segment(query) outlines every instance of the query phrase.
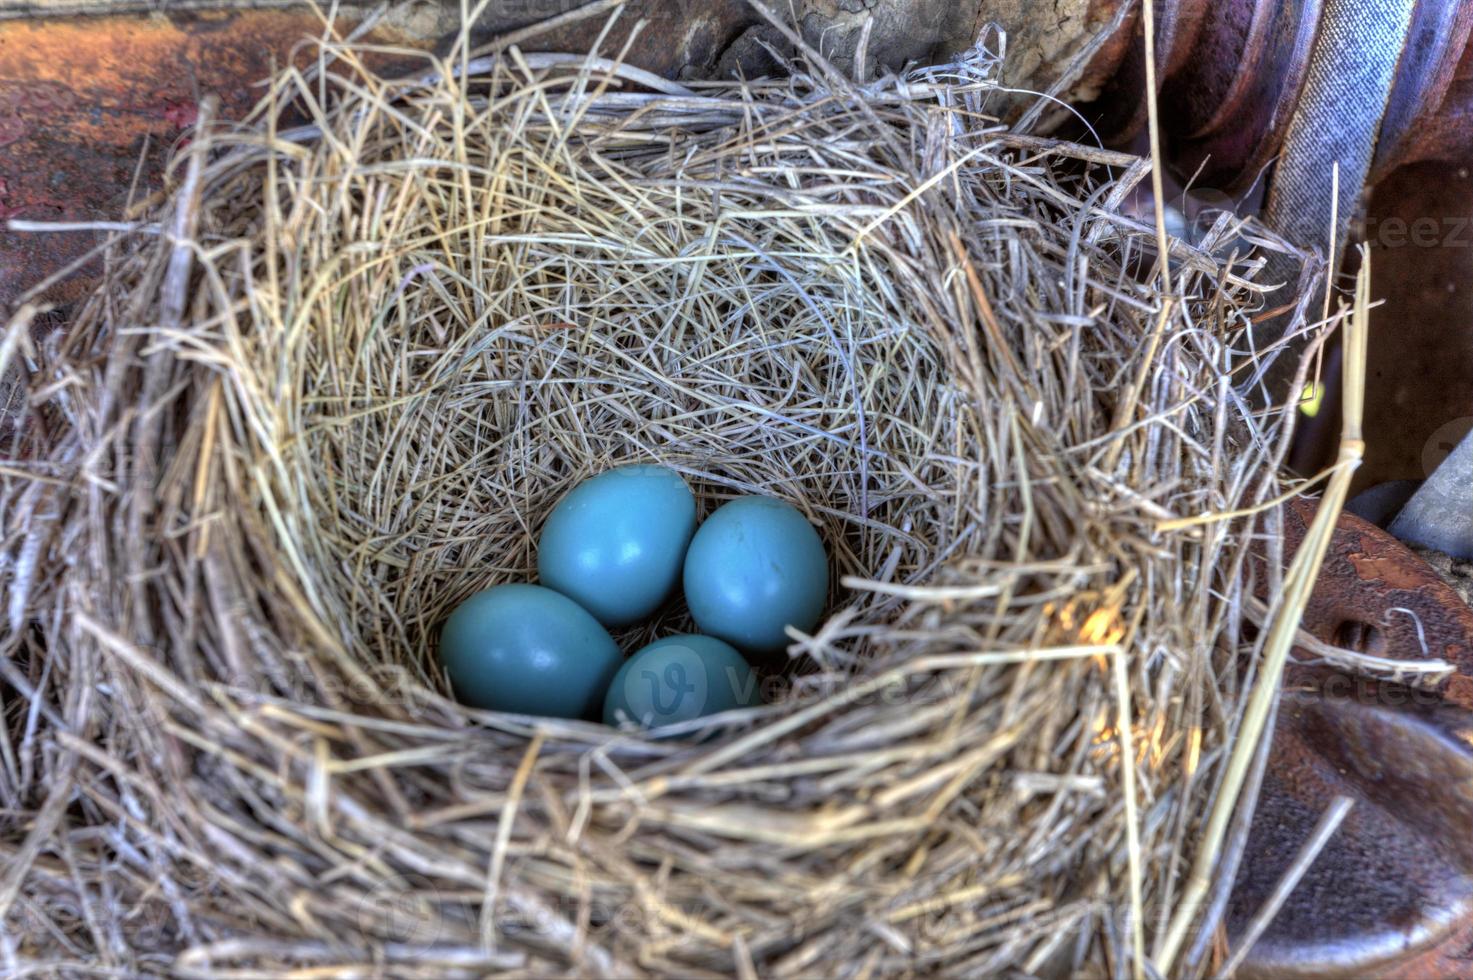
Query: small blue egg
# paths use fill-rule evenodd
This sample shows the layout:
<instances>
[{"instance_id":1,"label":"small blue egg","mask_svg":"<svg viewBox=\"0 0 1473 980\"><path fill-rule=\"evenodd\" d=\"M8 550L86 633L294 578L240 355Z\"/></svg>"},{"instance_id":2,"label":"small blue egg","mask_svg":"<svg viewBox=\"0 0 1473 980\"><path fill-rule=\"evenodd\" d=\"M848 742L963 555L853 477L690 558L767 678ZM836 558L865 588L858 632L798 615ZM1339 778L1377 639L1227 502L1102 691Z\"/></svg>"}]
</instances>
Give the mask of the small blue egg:
<instances>
[{"instance_id":1,"label":"small blue egg","mask_svg":"<svg viewBox=\"0 0 1473 980\"><path fill-rule=\"evenodd\" d=\"M785 649L789 642L784 629L788 624L808 633L821 617L828 592L828 562L817 532L796 508L777 499L744 496L719 507L698 529L687 552L684 570L684 592L691 614L702 631L752 653L774 653Z\"/></svg>"},{"instance_id":2,"label":"small blue egg","mask_svg":"<svg viewBox=\"0 0 1473 980\"><path fill-rule=\"evenodd\" d=\"M668 468L651 465L633 465L616 468L580 483L557 504L545 523L538 546L538 570L541 583L575 600L607 627L627 626L653 613L675 589L696 522L695 497L680 476Z\"/></svg>"},{"instance_id":3,"label":"small blue egg","mask_svg":"<svg viewBox=\"0 0 1473 980\"><path fill-rule=\"evenodd\" d=\"M538 716L566 718L596 718L610 681L621 665L621 651L608 633L592 616L565 595L531 584L506 584L475 593L456 608L441 629L439 655L459 700L473 707Z\"/></svg>"},{"instance_id":4,"label":"small blue egg","mask_svg":"<svg viewBox=\"0 0 1473 980\"><path fill-rule=\"evenodd\" d=\"M628 659L614 677L604 702L604 723L616 726L626 718L646 727L657 727L761 703L757 678L743 657L728 644L707 636L686 634L666 637L650 643Z\"/></svg>"}]
</instances>

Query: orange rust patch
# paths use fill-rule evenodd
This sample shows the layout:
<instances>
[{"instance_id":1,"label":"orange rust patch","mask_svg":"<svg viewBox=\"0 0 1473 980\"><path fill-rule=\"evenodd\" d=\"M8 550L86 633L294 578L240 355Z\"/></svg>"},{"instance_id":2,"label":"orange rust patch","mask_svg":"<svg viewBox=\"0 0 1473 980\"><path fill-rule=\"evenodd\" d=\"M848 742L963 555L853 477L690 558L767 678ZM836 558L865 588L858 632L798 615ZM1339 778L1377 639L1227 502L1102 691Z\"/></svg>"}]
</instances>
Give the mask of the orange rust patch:
<instances>
[{"instance_id":1,"label":"orange rust patch","mask_svg":"<svg viewBox=\"0 0 1473 980\"><path fill-rule=\"evenodd\" d=\"M1453 702L1466 705L1473 704L1473 679L1463 674L1458 674L1450 678L1445 695ZM1444 658L1456 663L1460 653L1465 653L1460 648L1449 646L1444 653Z\"/></svg>"},{"instance_id":2,"label":"orange rust patch","mask_svg":"<svg viewBox=\"0 0 1473 980\"><path fill-rule=\"evenodd\" d=\"M169 149L194 120L199 99L209 93L219 98L221 118L240 118L257 102L272 71L294 58L303 64L314 55L309 40L324 35L323 21L310 12L252 10L187 15L0 21L0 222L10 218L83 221L119 217L138 172L138 196L158 189ZM93 247L98 239L91 233L45 234L12 233L0 223L0 312L20 293ZM81 291L80 279L50 292L49 298L65 303ZM401 35L378 31L369 40L400 45L415 43ZM354 26L343 20L340 30Z\"/></svg>"},{"instance_id":3,"label":"orange rust patch","mask_svg":"<svg viewBox=\"0 0 1473 980\"><path fill-rule=\"evenodd\" d=\"M1363 551L1348 553L1348 558L1360 579L1364 581L1375 580L1392 589L1414 590L1424 587L1428 582L1427 570L1408 560L1392 555L1379 555Z\"/></svg>"},{"instance_id":4,"label":"orange rust patch","mask_svg":"<svg viewBox=\"0 0 1473 980\"><path fill-rule=\"evenodd\" d=\"M177 127L178 115L170 111L208 91L219 95L223 105L241 111L263 94L259 85L275 64L285 63L298 42L322 34L322 21L309 14L272 11L199 14L188 18L132 17L67 20L10 21L0 24L0 101L8 115L23 120L31 131L61 127L75 137L117 145L129 143L145 133L162 135Z\"/></svg>"}]
</instances>

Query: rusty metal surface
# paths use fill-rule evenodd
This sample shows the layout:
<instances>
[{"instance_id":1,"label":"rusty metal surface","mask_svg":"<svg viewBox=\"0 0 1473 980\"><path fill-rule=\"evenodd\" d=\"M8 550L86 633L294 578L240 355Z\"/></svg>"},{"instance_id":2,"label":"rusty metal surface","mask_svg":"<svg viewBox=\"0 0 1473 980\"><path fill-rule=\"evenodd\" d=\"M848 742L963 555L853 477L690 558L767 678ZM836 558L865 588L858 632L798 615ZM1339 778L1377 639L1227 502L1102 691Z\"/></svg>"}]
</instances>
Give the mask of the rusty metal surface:
<instances>
[{"instance_id":1,"label":"rusty metal surface","mask_svg":"<svg viewBox=\"0 0 1473 980\"><path fill-rule=\"evenodd\" d=\"M1438 110L1418 122L1417 138L1413 151L1407 154L1407 160L1441 160L1453 162L1466 162L1473 151L1473 44L1464 49L1444 99Z\"/></svg>"},{"instance_id":2,"label":"rusty metal surface","mask_svg":"<svg viewBox=\"0 0 1473 980\"><path fill-rule=\"evenodd\" d=\"M1303 84L1323 11L1323 0L1157 0L1158 83L1162 109L1162 132L1171 166L1183 177L1195 176L1195 185L1237 194L1253 183L1279 150ZM1125 55L1100 63L1109 75L1096 102L1084 110L1093 129L1108 142L1126 145L1146 124L1144 47L1140 39L1140 18L1132 18L1125 29L1131 42Z\"/></svg>"},{"instance_id":3,"label":"rusty metal surface","mask_svg":"<svg viewBox=\"0 0 1473 980\"><path fill-rule=\"evenodd\" d=\"M1163 77L1170 78L1176 76L1187 68L1197 51L1201 35L1206 25L1208 14L1221 9L1214 0L1176 0L1162 14L1163 27L1162 32L1163 42L1157 46L1162 53Z\"/></svg>"},{"instance_id":4,"label":"rusty metal surface","mask_svg":"<svg viewBox=\"0 0 1473 980\"><path fill-rule=\"evenodd\" d=\"M1454 132L1459 129L1452 116L1469 105L1465 97L1447 101L1460 64L1467 52L1473 28L1473 4L1450 3L1445 0L1420 0L1414 12L1409 41L1401 62L1386 110L1372 183L1378 182L1398 166L1420 159L1451 158L1473 146L1473 129L1465 125L1454 147L1439 146L1436 134L1450 121ZM1439 120L1445 106L1450 115Z\"/></svg>"},{"instance_id":5,"label":"rusty metal surface","mask_svg":"<svg viewBox=\"0 0 1473 980\"><path fill-rule=\"evenodd\" d=\"M1455 706L1473 712L1473 610L1415 553L1384 531L1352 515L1342 514L1329 552L1304 615L1302 629L1330 643L1351 637L1362 652L1404 660L1444 659L1456 667L1458 672L1428 692ZM1288 542L1291 549L1296 546L1314 512L1315 502L1302 497L1290 511ZM1286 683L1313 682L1324 675L1316 668L1293 668L1286 676Z\"/></svg>"},{"instance_id":6,"label":"rusty metal surface","mask_svg":"<svg viewBox=\"0 0 1473 980\"><path fill-rule=\"evenodd\" d=\"M1158 83L1161 90L1163 130L1172 166L1183 175L1199 174L1197 184L1235 193L1256 179L1276 155L1303 86L1313 45L1324 13L1324 0L1158 0ZM1456 0L1419 0L1414 10L1410 38L1397 67L1371 182L1376 183L1404 164L1423 160L1466 161L1473 152L1473 4ZM1091 107L1091 122L1108 141L1126 144L1144 125L1144 69L1139 18L1131 18L1124 30L1131 42L1123 57L1116 47L1103 48L1091 72L1101 77L1102 97Z\"/></svg>"},{"instance_id":7,"label":"rusty metal surface","mask_svg":"<svg viewBox=\"0 0 1473 980\"><path fill-rule=\"evenodd\" d=\"M1252 953L1246 975L1269 977L1366 977L1410 966L1411 956L1425 963L1462 957L1459 927L1473 912L1473 859L1468 852L1470 801L1465 797L1473 775L1473 758L1463 740L1473 736L1467 712L1382 706L1373 690L1335 698L1292 692L1281 705L1274 746L1246 858L1229 913L1240 922L1252 916L1338 794L1352 798L1355 806Z\"/></svg>"},{"instance_id":8,"label":"rusty metal surface","mask_svg":"<svg viewBox=\"0 0 1473 980\"><path fill-rule=\"evenodd\" d=\"M1258 178L1259 172L1277 153L1304 82L1322 10L1322 0L1230 0L1211 6L1211 15L1199 33L1193 55L1163 93L1163 128L1174 136L1170 143L1174 167L1187 174L1199 173L1198 184L1237 193Z\"/></svg>"},{"instance_id":9,"label":"rusty metal surface","mask_svg":"<svg viewBox=\"0 0 1473 980\"><path fill-rule=\"evenodd\" d=\"M194 118L198 98L207 92L219 96L223 117L240 117L264 94L256 84L287 59L300 40L321 34L321 19L305 12L246 11L151 18L103 18L85 21L0 21L0 223L9 218L80 221L119 217L130 197L157 189L168 150ZM19 234L0 224L0 311L6 308L22 290L88 252L99 240L93 233ZM48 298L65 303L77 294L84 280L72 279L52 291Z\"/></svg>"},{"instance_id":10,"label":"rusty metal surface","mask_svg":"<svg viewBox=\"0 0 1473 980\"><path fill-rule=\"evenodd\" d=\"M1422 560L1381 530L1350 515L1342 515L1302 626L1322 641L1378 656L1407 660L1445 659L1459 670L1434 688L1422 689L1367 678L1310 661L1313 655L1301 649L1289 669L1264 785L1229 912L1229 933L1239 932L1263 903L1335 796L1348 796L1356 805L1249 956L1244 975L1270 977L1453 976L1473 971L1468 949L1473 935L1473 714L1473 612ZM1297 548L1316 503L1299 499L1287 511L1286 545Z\"/></svg>"},{"instance_id":11,"label":"rusty metal surface","mask_svg":"<svg viewBox=\"0 0 1473 980\"><path fill-rule=\"evenodd\" d=\"M1089 102L1078 110L1090 128L1084 129L1077 118L1060 111L1052 125L1059 135L1077 139L1096 139L1122 145L1128 142L1132 130L1138 123L1137 115L1144 111L1144 101L1136 97L1143 89L1143 72L1130 66L1135 48L1141 43L1141 20L1139 8L1122 0L1089 0L1088 21L1099 32L1120 20L1119 29L1105 38L1088 62L1079 69L1077 81L1065 94L1070 102ZM1067 66L1061 61L1043 74L1055 82ZM1028 80L1027 84L1041 90L1045 77Z\"/></svg>"}]
</instances>

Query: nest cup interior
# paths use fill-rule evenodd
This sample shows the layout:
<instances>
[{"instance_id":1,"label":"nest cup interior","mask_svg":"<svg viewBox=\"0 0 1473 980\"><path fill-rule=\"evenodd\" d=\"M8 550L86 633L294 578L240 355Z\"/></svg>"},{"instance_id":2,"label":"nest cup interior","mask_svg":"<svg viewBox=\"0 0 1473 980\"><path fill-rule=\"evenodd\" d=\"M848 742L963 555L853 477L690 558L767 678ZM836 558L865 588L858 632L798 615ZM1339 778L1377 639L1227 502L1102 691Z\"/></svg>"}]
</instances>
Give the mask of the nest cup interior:
<instances>
[{"instance_id":1,"label":"nest cup interior","mask_svg":"<svg viewBox=\"0 0 1473 980\"><path fill-rule=\"evenodd\" d=\"M775 219L783 182L745 172L710 139L707 162L672 166L668 153L596 137L569 141L560 125L525 125L540 107L525 97L446 159L394 142L371 144L368 158L345 159L323 147L303 164L275 172L277 207L311 197L322 205L286 211L289 249L255 258L284 264L280 275L305 292L284 340L294 363L285 371L272 353L240 367L268 372L243 390L258 402L247 411L290 421L292 436L271 447L301 497L288 501L306 589L318 598L316 632L336 635L368 674L389 687L408 681L451 692L434 659L439 627L458 603L477 590L512 581L536 581L536 539L550 510L579 480L622 463L655 462L677 469L694 488L702 517L733 495L757 494L787 499L815 523L831 560L831 613L874 626L900 608L892 593L845 589L845 577L905 584L927 580L942 564L997 545L1007 522L987 519L989 469L1006 455L975 451L989 439L956 379L958 348L940 337L932 295L943 283L850 247L886 199L837 183L823 210ZM809 643L797 658L754 658L765 680L790 668L848 668L869 654L864 630L841 646ZM626 654L662 634L695 630L678 595L650 622L619 635ZM822 162L795 169L796 190L828 181ZM1016 260L1016 243L1001 237L988 266ZM271 192L258 170L245 180L250 198ZM764 683L769 700L785 687Z\"/></svg>"},{"instance_id":2,"label":"nest cup interior","mask_svg":"<svg viewBox=\"0 0 1473 980\"><path fill-rule=\"evenodd\" d=\"M984 530L973 512L978 463L959 460L950 450L978 439L949 379L949 365L928 334L860 281L860 271L815 247L834 234L820 219L807 226L772 226L740 194L690 194L671 186L646 188L643 210L631 214L628 197L593 187L539 186L534 173L512 172L486 207L515 216L498 231L472 234L454 248L392 246L385 258L350 273L338 287L355 299L310 319L297 353L308 365L295 392L302 432L285 458L297 481L314 489L303 549L346 643L377 664L407 665L439 684L433 656L438 627L456 604L478 589L510 581L536 581L536 539L549 510L580 480L622 462L658 462L679 470L696 492L702 515L736 494L758 494L788 499L816 524L830 557L835 602L868 619L879 594L842 589L845 575L913 583ZM623 645L629 651L658 635L693 629L678 596L647 625L632 628Z\"/></svg>"}]
</instances>

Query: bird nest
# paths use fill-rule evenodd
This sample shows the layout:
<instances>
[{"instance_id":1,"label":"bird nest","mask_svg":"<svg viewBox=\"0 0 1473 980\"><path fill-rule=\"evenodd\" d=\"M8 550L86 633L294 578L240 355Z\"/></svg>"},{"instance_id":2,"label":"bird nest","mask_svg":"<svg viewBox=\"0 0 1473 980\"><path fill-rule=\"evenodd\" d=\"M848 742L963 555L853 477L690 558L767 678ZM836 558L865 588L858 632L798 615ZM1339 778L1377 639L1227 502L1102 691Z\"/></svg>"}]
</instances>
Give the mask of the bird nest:
<instances>
[{"instance_id":1,"label":"bird nest","mask_svg":"<svg viewBox=\"0 0 1473 980\"><path fill-rule=\"evenodd\" d=\"M79 960L124 973L538 974L827 975L1112 971L1145 956L1177 917L1201 827L1223 774L1262 641L1241 623L1265 518L1241 515L1278 497L1290 412L1250 410L1245 395L1266 361L1249 336L1269 289L1257 272L1287 245L1225 214L1170 247L1170 294L1163 292L1157 235L1122 208L1150 167L1136 158L1006 130L988 113L1000 91L987 54L858 86L810 59L781 81L676 85L610 60L500 52L432 61L397 79L375 75L352 44L323 43L311 71L285 70L244 125L202 124L178 156L169 191L110 242L103 279L60 335L36 344L15 324L3 350L26 369L31 419L24 456L0 471L5 595L1 956L37 969ZM710 718L684 736L656 738L584 722L480 712L455 703L436 659L436 631L454 605L488 585L535 578L534 540L554 502L580 479L626 461L674 467L707 512L737 494L787 499L818 526L834 567L827 618L760 671L767 704ZM652 623L617 636L625 650L690 624L678 598ZM1187 910L1201 970L1219 928L1220 904Z\"/></svg>"}]
</instances>

